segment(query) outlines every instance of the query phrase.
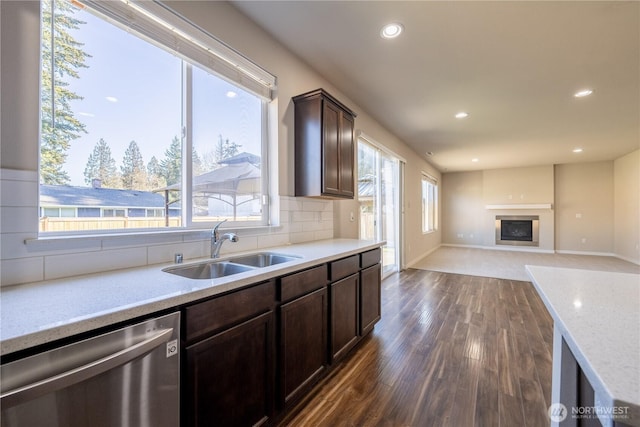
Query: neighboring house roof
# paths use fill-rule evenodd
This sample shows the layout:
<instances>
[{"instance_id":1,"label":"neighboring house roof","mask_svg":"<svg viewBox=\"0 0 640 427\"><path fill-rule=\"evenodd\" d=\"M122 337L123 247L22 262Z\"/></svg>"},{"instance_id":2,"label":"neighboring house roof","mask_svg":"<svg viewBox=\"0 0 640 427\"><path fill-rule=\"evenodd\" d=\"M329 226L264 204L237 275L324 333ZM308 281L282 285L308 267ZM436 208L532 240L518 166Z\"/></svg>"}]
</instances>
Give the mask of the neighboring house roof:
<instances>
[{"instance_id":1,"label":"neighboring house roof","mask_svg":"<svg viewBox=\"0 0 640 427\"><path fill-rule=\"evenodd\" d=\"M193 193L229 195L254 195L260 193L261 189L261 173L259 168L253 164L245 161L234 161L219 168L194 177L192 187ZM166 187L155 190L157 192L168 190L180 190L182 186L179 182Z\"/></svg>"},{"instance_id":2,"label":"neighboring house roof","mask_svg":"<svg viewBox=\"0 0 640 427\"><path fill-rule=\"evenodd\" d=\"M375 178L372 174L368 174L363 177L359 178L358 183L358 194L359 198L370 198L374 196L375 190L375 186L374 184Z\"/></svg>"},{"instance_id":3,"label":"neighboring house roof","mask_svg":"<svg viewBox=\"0 0 640 427\"><path fill-rule=\"evenodd\" d=\"M218 162L221 164L227 164L227 165L247 162L252 164L256 166L260 166L260 160L261 160L260 156L245 152L242 152L238 154L224 159Z\"/></svg>"},{"instance_id":4,"label":"neighboring house roof","mask_svg":"<svg viewBox=\"0 0 640 427\"><path fill-rule=\"evenodd\" d=\"M106 206L110 207L153 208L164 208L164 198L161 194L145 191L87 187L60 185L48 185L40 184L40 206L68 206L99 207Z\"/></svg>"}]
</instances>

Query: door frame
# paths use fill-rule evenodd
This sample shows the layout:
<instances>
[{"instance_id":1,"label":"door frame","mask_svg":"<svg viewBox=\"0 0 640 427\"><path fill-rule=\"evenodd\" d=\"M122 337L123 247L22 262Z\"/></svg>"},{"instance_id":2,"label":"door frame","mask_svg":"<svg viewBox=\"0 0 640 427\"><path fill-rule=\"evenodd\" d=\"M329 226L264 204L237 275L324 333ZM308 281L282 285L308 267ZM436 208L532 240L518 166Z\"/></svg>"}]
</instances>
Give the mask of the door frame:
<instances>
[{"instance_id":1,"label":"door frame","mask_svg":"<svg viewBox=\"0 0 640 427\"><path fill-rule=\"evenodd\" d=\"M406 159L394 152L365 133L361 130L357 130L356 135L357 144L361 140L371 146L388 156L392 157L397 160L398 166L397 171L398 175L397 178L399 187L398 196L396 201L398 205L397 210L397 220L395 234L398 240L395 242L396 252L396 260L397 272L406 269L405 258L405 210L405 177ZM390 271L384 272L383 268L383 278L391 274L396 271ZM359 172L357 169L358 162L356 152L356 180ZM355 195L357 200L359 195Z\"/></svg>"}]
</instances>

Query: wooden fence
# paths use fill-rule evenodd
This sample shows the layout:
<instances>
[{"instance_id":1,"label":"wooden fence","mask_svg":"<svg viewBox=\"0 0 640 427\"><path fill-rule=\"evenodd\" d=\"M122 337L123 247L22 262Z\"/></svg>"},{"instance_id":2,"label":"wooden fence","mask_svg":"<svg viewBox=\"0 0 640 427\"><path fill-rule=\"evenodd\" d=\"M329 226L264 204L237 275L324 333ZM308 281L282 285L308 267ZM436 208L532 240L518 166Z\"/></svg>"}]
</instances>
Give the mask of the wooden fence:
<instances>
[{"instance_id":1,"label":"wooden fence","mask_svg":"<svg viewBox=\"0 0 640 427\"><path fill-rule=\"evenodd\" d=\"M39 230L42 232L60 232L75 231L106 230L144 228L162 228L166 227L164 217L153 218L141 217L106 217L86 218L44 217L39 220ZM169 227L177 227L181 226L181 218L172 216L169 220Z\"/></svg>"}]
</instances>

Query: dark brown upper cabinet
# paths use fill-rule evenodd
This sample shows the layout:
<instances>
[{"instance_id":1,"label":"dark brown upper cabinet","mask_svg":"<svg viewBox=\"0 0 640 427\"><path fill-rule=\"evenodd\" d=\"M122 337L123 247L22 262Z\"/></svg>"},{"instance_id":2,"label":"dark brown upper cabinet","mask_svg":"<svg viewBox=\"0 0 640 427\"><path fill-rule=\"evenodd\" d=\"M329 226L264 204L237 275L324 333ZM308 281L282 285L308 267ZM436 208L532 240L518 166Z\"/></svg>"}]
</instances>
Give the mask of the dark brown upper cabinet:
<instances>
[{"instance_id":1,"label":"dark brown upper cabinet","mask_svg":"<svg viewBox=\"0 0 640 427\"><path fill-rule=\"evenodd\" d=\"M355 182L354 168L355 153L354 122L357 115L321 88L292 98L295 108L295 196L353 199Z\"/></svg>"}]
</instances>

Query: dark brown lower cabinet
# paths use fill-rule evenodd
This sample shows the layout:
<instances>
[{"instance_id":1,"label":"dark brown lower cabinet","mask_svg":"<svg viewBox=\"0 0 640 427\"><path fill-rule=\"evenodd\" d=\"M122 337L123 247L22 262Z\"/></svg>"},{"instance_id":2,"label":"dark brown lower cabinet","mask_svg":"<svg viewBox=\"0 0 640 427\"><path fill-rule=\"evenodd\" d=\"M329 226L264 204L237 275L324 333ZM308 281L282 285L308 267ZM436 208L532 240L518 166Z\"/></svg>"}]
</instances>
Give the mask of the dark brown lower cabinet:
<instances>
[{"instance_id":1,"label":"dark brown lower cabinet","mask_svg":"<svg viewBox=\"0 0 640 427\"><path fill-rule=\"evenodd\" d=\"M181 425L191 427L241 427L276 425L286 419L312 389L335 365L330 365L344 356L369 332L380 318L380 249L375 249L298 271L183 307L182 376Z\"/></svg>"},{"instance_id":2,"label":"dark brown lower cabinet","mask_svg":"<svg viewBox=\"0 0 640 427\"><path fill-rule=\"evenodd\" d=\"M324 287L316 291L280 306L280 402L283 406L307 393L327 367L327 289Z\"/></svg>"},{"instance_id":3,"label":"dark brown lower cabinet","mask_svg":"<svg viewBox=\"0 0 640 427\"><path fill-rule=\"evenodd\" d=\"M381 264L375 265L361 270L360 275L360 335L363 336L370 332L374 329L374 325L381 319Z\"/></svg>"},{"instance_id":4,"label":"dark brown lower cabinet","mask_svg":"<svg viewBox=\"0 0 640 427\"><path fill-rule=\"evenodd\" d=\"M186 380L188 385L186 391L185 410L188 426L252 426L265 424L273 414L274 388L275 381L274 370L274 314L270 311L201 341L186 348Z\"/></svg>"},{"instance_id":5,"label":"dark brown lower cabinet","mask_svg":"<svg viewBox=\"0 0 640 427\"><path fill-rule=\"evenodd\" d=\"M345 355L358 341L359 334L359 274L355 273L330 285L330 316L331 320L330 341L330 346L331 362L336 361Z\"/></svg>"}]
</instances>

